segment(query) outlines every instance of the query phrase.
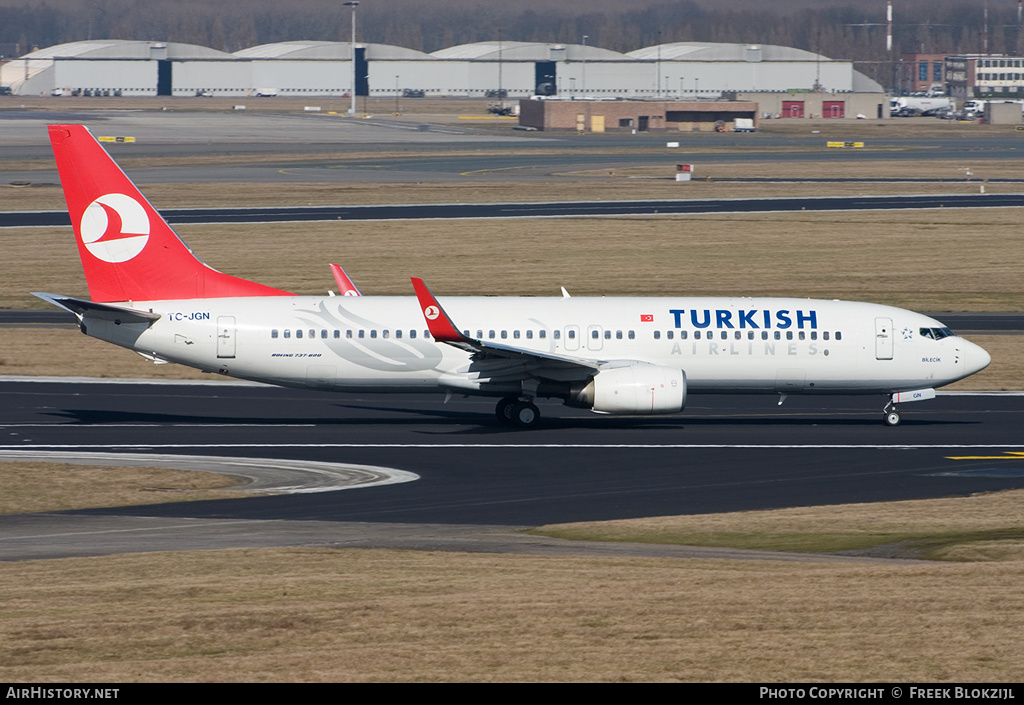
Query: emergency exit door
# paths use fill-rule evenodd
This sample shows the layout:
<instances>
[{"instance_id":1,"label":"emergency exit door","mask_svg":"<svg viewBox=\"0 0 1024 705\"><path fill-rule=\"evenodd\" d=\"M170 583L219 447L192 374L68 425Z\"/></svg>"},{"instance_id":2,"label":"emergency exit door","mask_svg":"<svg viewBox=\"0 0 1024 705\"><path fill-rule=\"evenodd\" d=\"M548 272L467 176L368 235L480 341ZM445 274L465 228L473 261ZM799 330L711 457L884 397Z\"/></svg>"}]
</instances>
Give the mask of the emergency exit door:
<instances>
[{"instance_id":1,"label":"emergency exit door","mask_svg":"<svg viewBox=\"0 0 1024 705\"><path fill-rule=\"evenodd\" d=\"M219 316L217 319L217 358L235 358L235 318L232 316Z\"/></svg>"},{"instance_id":2,"label":"emergency exit door","mask_svg":"<svg viewBox=\"0 0 1024 705\"><path fill-rule=\"evenodd\" d=\"M876 336L875 341L876 359L881 360L889 360L893 359L893 343L892 318L875 318Z\"/></svg>"}]
</instances>

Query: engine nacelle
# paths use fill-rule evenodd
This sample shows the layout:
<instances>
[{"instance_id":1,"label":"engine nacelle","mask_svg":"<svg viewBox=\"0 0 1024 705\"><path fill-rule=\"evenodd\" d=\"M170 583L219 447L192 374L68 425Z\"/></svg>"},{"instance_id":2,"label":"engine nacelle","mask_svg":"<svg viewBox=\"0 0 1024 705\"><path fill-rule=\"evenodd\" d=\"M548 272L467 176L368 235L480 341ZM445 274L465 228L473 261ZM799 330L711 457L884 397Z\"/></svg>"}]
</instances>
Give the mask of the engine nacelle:
<instances>
[{"instance_id":1,"label":"engine nacelle","mask_svg":"<svg viewBox=\"0 0 1024 705\"><path fill-rule=\"evenodd\" d=\"M597 413L615 414L667 414L681 412L685 405L686 395L686 380L684 370L641 363L633 365L604 369L598 372L588 384L574 393L572 401L573 405L587 406Z\"/></svg>"}]
</instances>

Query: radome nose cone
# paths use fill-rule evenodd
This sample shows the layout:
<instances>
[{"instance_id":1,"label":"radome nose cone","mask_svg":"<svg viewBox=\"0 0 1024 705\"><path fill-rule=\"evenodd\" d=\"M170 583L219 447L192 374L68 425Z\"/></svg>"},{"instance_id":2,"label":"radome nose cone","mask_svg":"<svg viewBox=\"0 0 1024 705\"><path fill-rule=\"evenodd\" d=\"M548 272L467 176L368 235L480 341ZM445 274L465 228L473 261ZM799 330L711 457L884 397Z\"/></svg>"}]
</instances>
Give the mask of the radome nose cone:
<instances>
[{"instance_id":1,"label":"radome nose cone","mask_svg":"<svg viewBox=\"0 0 1024 705\"><path fill-rule=\"evenodd\" d=\"M978 345L965 340L963 355L965 370L966 374L974 374L988 367L991 362L991 356L986 350Z\"/></svg>"}]
</instances>

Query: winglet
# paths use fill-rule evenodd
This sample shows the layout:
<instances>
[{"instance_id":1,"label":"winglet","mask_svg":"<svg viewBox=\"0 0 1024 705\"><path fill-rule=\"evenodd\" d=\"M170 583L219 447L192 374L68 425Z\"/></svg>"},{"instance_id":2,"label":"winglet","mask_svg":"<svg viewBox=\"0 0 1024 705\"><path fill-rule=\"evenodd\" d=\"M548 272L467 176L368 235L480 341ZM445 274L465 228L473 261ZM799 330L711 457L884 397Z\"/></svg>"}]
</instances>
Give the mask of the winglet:
<instances>
[{"instance_id":1,"label":"winglet","mask_svg":"<svg viewBox=\"0 0 1024 705\"><path fill-rule=\"evenodd\" d=\"M339 293L343 296L361 296L361 292L351 280L340 265L331 263L330 266L334 278L339 289Z\"/></svg>"},{"instance_id":2,"label":"winglet","mask_svg":"<svg viewBox=\"0 0 1024 705\"><path fill-rule=\"evenodd\" d=\"M412 283L422 312L431 335L436 341L441 342L455 343L468 342L466 337L459 331L422 280L418 278L411 278Z\"/></svg>"}]
</instances>

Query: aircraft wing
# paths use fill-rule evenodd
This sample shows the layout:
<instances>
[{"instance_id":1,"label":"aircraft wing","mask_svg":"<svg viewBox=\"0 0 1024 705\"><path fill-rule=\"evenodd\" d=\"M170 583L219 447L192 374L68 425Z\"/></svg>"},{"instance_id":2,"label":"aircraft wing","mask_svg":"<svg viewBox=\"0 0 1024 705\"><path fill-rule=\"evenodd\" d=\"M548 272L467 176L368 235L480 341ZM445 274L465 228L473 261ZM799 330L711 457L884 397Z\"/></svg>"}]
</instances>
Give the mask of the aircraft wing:
<instances>
[{"instance_id":1,"label":"aircraft wing","mask_svg":"<svg viewBox=\"0 0 1024 705\"><path fill-rule=\"evenodd\" d=\"M469 337L461 333L421 278L411 278L420 307L431 335L436 341L448 344L471 353L474 362L503 360L519 364L524 376L533 376L559 378L572 377L585 377L604 367L612 365L613 361L588 359L526 349Z\"/></svg>"}]
</instances>

